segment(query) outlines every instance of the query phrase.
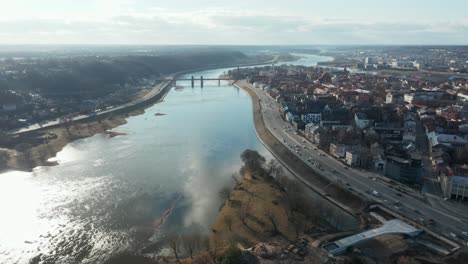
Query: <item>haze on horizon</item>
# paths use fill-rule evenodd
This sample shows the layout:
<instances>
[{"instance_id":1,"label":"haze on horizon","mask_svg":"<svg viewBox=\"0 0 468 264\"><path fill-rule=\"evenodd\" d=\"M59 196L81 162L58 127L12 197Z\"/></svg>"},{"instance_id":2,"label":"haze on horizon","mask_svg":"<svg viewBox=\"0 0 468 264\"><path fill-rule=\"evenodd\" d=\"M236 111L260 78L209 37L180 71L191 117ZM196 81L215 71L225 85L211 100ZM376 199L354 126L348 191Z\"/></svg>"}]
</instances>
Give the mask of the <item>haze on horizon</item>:
<instances>
[{"instance_id":1,"label":"haze on horizon","mask_svg":"<svg viewBox=\"0 0 468 264\"><path fill-rule=\"evenodd\" d=\"M241 0L236 1L212 0L162 0L158 1L144 0L18 0L0 0L0 44L126 44L147 45L178 44L205 44L209 45L230 44L258 45L319 44L344 45L369 44L411 44L434 45L440 44L463 45L468 44L468 18L466 14L468 3L464 0L441 1L437 0L395 0L391 1L377 0L348 1L332 0L323 1L313 0L278 1L258 0L253 1Z\"/></svg>"}]
</instances>

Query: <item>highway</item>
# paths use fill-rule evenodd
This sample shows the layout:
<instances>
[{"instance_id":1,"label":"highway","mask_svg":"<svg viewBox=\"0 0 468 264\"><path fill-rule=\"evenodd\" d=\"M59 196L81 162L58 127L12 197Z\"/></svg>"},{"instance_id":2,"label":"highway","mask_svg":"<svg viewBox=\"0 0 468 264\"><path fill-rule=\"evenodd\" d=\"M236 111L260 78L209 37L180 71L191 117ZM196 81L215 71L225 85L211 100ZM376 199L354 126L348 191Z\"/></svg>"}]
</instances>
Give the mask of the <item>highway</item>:
<instances>
[{"instance_id":1,"label":"highway","mask_svg":"<svg viewBox=\"0 0 468 264\"><path fill-rule=\"evenodd\" d=\"M426 197L417 191L389 179L376 173L355 169L347 166L341 161L334 158L321 150L301 135L297 134L292 125L282 119L279 105L266 93L258 89L256 89L246 81L239 81L242 85L250 87L259 96L264 121L267 128L281 143L288 147L293 155L295 155L312 168L319 174L339 184L358 195L362 196L371 201L381 204L387 208L414 221L419 222L424 219L427 228L440 234L447 236L452 232L460 237L462 231L468 231L468 215L458 208L454 204L438 198L438 203L429 203ZM427 225L429 218L433 220L435 224ZM374 196L373 191L379 192Z\"/></svg>"}]
</instances>

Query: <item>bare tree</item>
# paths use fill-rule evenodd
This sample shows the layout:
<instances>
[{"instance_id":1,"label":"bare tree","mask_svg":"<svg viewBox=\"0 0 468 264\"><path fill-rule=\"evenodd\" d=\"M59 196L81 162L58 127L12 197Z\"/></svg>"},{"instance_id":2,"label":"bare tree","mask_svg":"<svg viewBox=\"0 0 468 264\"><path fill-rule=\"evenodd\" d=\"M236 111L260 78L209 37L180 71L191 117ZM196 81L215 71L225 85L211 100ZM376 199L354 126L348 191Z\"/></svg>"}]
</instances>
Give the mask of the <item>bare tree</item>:
<instances>
[{"instance_id":1,"label":"bare tree","mask_svg":"<svg viewBox=\"0 0 468 264\"><path fill-rule=\"evenodd\" d=\"M296 216L291 217L290 221L292 224L292 225L294 228L296 236L296 239L300 238L299 237L300 232L302 228L303 223L302 218L301 219L298 215L294 215Z\"/></svg>"},{"instance_id":2,"label":"bare tree","mask_svg":"<svg viewBox=\"0 0 468 264\"><path fill-rule=\"evenodd\" d=\"M224 202L227 198L229 201L230 197L230 196L232 192L231 188L227 186L223 187L219 192L219 194L221 198Z\"/></svg>"},{"instance_id":3,"label":"bare tree","mask_svg":"<svg viewBox=\"0 0 468 264\"><path fill-rule=\"evenodd\" d=\"M202 237L200 233L196 231L193 231L189 233L182 236L182 241L183 241L182 245L185 251L190 257L192 260L193 258L193 254L200 250L202 241Z\"/></svg>"},{"instance_id":4,"label":"bare tree","mask_svg":"<svg viewBox=\"0 0 468 264\"><path fill-rule=\"evenodd\" d=\"M231 176L234 181L235 185L238 185L240 181L240 175L236 173L233 173Z\"/></svg>"},{"instance_id":5,"label":"bare tree","mask_svg":"<svg viewBox=\"0 0 468 264\"><path fill-rule=\"evenodd\" d=\"M305 204L306 204L304 194L304 188L297 181L293 180L290 179L284 176L279 178L280 182L281 186L282 185L286 192L286 197L288 201L289 207L289 211L290 215L294 215L294 212L301 211L303 211Z\"/></svg>"},{"instance_id":6,"label":"bare tree","mask_svg":"<svg viewBox=\"0 0 468 264\"><path fill-rule=\"evenodd\" d=\"M170 236L168 240L168 245L172 251L176 259L179 264L182 264L179 258L180 249L181 243L181 239L179 235L178 234L174 234Z\"/></svg>"},{"instance_id":7,"label":"bare tree","mask_svg":"<svg viewBox=\"0 0 468 264\"><path fill-rule=\"evenodd\" d=\"M278 178L284 175L284 173L283 169L279 163L275 160L273 159L269 161L267 165L267 171L269 175L277 179Z\"/></svg>"},{"instance_id":8,"label":"bare tree","mask_svg":"<svg viewBox=\"0 0 468 264\"><path fill-rule=\"evenodd\" d=\"M246 225L246 219L249 213L250 209L250 201L251 203L250 197L246 202L242 204L241 209L240 207L238 211L239 217L244 225Z\"/></svg>"},{"instance_id":9,"label":"bare tree","mask_svg":"<svg viewBox=\"0 0 468 264\"><path fill-rule=\"evenodd\" d=\"M203 239L202 237L202 244L204 248L210 257L213 263L217 264L218 252L218 242L216 238L217 237L213 238L213 246L211 245L210 240L208 237L204 237Z\"/></svg>"},{"instance_id":10,"label":"bare tree","mask_svg":"<svg viewBox=\"0 0 468 264\"><path fill-rule=\"evenodd\" d=\"M272 226L273 230L272 229L272 234L273 236L278 234L279 232L279 230L277 224L277 220L275 214L271 211L266 211L264 214L265 216L270 222Z\"/></svg>"},{"instance_id":11,"label":"bare tree","mask_svg":"<svg viewBox=\"0 0 468 264\"><path fill-rule=\"evenodd\" d=\"M264 176L266 172L264 168L264 165L266 161L267 160L256 151L248 149L241 154L241 159L244 164L240 170L240 174L243 175L247 172L251 172L252 176L256 176L263 177Z\"/></svg>"},{"instance_id":12,"label":"bare tree","mask_svg":"<svg viewBox=\"0 0 468 264\"><path fill-rule=\"evenodd\" d=\"M232 232L232 223L233 219L232 216L228 215L225 215L223 218L224 221L230 232L231 230Z\"/></svg>"}]
</instances>

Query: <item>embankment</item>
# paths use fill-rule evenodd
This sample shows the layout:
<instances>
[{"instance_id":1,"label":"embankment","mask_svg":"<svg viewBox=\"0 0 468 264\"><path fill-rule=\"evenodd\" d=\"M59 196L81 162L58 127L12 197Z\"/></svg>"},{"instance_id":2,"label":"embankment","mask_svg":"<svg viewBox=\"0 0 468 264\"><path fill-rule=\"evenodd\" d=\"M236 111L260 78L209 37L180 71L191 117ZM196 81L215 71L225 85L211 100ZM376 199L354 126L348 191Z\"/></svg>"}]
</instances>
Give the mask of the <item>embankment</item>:
<instances>
[{"instance_id":1,"label":"embankment","mask_svg":"<svg viewBox=\"0 0 468 264\"><path fill-rule=\"evenodd\" d=\"M234 85L241 89L245 90L252 98L254 123L257 134L260 140L271 153L295 176L306 185L331 202L353 215L355 215L365 208L367 204L362 198L344 189L328 179L316 173L306 164L292 153L266 128L261 111L261 106L259 102L259 99L253 88L240 82L236 82Z\"/></svg>"},{"instance_id":2,"label":"embankment","mask_svg":"<svg viewBox=\"0 0 468 264\"><path fill-rule=\"evenodd\" d=\"M0 163L0 172L10 170L31 171L34 167L41 166L49 166L56 165L56 163L47 161L51 158L55 157L57 152L61 151L67 144L76 140L86 138L98 134L107 134L111 137L122 135L122 133L108 131L121 125L125 124L128 117L143 114L145 109L163 100L173 85L168 84L163 87L160 92L148 99L120 109L103 114L93 116L72 122L66 125L54 125L46 128L30 131L15 135L11 138L13 147L9 149L0 149L0 155L4 161Z\"/></svg>"}]
</instances>

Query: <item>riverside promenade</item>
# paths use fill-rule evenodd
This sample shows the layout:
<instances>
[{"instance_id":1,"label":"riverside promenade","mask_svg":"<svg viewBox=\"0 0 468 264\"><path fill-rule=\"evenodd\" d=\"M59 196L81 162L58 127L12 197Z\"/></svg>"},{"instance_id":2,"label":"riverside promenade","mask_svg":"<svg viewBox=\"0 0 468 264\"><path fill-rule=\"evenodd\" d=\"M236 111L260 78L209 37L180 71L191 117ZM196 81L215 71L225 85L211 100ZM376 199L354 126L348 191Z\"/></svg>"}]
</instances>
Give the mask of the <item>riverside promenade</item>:
<instances>
[{"instance_id":1,"label":"riverside promenade","mask_svg":"<svg viewBox=\"0 0 468 264\"><path fill-rule=\"evenodd\" d=\"M288 149L284 147L281 143L272 133L267 127L263 118L260 100L253 87L244 81L234 82L235 86L246 91L252 97L254 123L257 135L262 143L275 157L279 161L297 178L308 187L341 209L356 218L359 212L365 207L366 203L354 195L347 192L337 187L327 179L315 173L305 164L300 159L295 159Z\"/></svg>"}]
</instances>

